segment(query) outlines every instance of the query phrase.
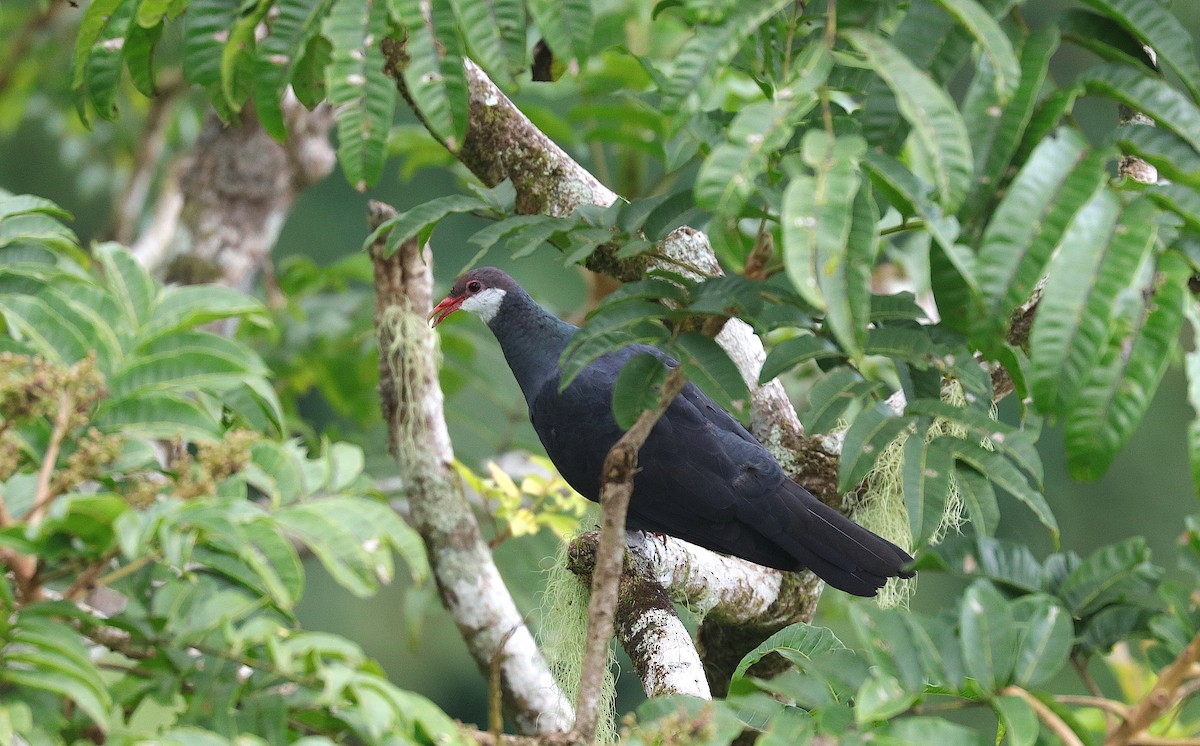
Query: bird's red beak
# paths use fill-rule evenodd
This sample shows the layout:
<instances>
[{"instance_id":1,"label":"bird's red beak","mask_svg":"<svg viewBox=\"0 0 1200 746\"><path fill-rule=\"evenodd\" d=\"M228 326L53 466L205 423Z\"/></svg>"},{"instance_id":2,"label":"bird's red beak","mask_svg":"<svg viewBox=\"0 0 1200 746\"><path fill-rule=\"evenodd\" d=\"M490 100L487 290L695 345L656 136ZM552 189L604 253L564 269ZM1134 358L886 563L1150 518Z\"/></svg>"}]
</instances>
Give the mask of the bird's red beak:
<instances>
[{"instance_id":1,"label":"bird's red beak","mask_svg":"<svg viewBox=\"0 0 1200 746\"><path fill-rule=\"evenodd\" d=\"M446 296L432 311L426 319L431 323L431 327L435 327L443 321L450 315L459 309L465 297Z\"/></svg>"}]
</instances>

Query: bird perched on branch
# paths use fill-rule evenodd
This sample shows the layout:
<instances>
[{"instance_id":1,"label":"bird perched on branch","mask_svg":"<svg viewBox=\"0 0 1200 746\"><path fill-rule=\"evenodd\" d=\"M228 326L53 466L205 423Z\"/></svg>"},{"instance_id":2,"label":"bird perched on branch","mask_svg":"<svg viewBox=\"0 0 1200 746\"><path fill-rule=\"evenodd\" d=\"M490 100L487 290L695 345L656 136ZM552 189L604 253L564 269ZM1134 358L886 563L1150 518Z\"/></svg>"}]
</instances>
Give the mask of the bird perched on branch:
<instances>
[{"instance_id":1,"label":"bird perched on branch","mask_svg":"<svg viewBox=\"0 0 1200 746\"><path fill-rule=\"evenodd\" d=\"M873 596L889 577L913 577L906 567L913 559L904 550L860 526L824 504L786 476L777 461L744 427L689 382L656 424L637 455L639 465L627 517L627 528L661 533L772 568L793 571L808 568L831 585L854 595ZM622 366L637 354L649 352L673 368L677 363L660 350L646 345L630 345L597 358L560 392L560 359L578 328L548 313L510 276L496 268L477 268L463 275L428 317L434 326L459 309L481 316L493 332L526 399L532 424L549 456L568 483L590 501L599 500L602 466L609 450L623 433L612 412L613 389Z\"/></svg>"}]
</instances>

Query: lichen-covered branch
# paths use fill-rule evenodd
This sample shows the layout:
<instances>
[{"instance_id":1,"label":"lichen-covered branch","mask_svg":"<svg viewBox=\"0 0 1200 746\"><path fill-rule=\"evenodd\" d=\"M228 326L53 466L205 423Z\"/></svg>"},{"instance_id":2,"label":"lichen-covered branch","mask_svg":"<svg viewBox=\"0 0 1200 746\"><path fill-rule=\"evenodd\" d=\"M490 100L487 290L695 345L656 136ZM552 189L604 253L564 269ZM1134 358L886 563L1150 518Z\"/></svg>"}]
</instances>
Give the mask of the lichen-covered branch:
<instances>
[{"instance_id":1,"label":"lichen-covered branch","mask_svg":"<svg viewBox=\"0 0 1200 746\"><path fill-rule=\"evenodd\" d=\"M477 665L486 676L497 660L507 708L521 732L529 735L568 730L574 719L571 705L562 694L497 569L462 490L451 469L453 454L444 416L442 392L438 383L436 338L424 321L432 306L432 276L428 248L422 251L414 240L405 242L394 256L384 257L382 239L372 250L377 300L376 317L380 349L380 391L390 446L406 482L411 521L424 540L443 604L451 613ZM371 203L372 229L396 213L387 205Z\"/></svg>"}]
</instances>

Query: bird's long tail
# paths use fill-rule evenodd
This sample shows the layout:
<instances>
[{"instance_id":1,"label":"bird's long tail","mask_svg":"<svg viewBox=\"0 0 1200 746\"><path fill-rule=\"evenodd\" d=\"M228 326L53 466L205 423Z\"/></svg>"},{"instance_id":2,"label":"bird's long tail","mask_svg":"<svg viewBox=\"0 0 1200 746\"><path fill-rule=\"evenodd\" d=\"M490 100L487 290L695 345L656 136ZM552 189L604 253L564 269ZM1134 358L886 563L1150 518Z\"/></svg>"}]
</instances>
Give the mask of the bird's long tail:
<instances>
[{"instance_id":1,"label":"bird's long tail","mask_svg":"<svg viewBox=\"0 0 1200 746\"><path fill-rule=\"evenodd\" d=\"M792 525L782 526L776 535L769 537L827 583L848 593L863 596L874 596L890 577L911 578L915 573L905 567L914 559L903 549L857 524L818 500L805 489L789 479L780 488L788 491L793 499L788 501L794 521Z\"/></svg>"}]
</instances>

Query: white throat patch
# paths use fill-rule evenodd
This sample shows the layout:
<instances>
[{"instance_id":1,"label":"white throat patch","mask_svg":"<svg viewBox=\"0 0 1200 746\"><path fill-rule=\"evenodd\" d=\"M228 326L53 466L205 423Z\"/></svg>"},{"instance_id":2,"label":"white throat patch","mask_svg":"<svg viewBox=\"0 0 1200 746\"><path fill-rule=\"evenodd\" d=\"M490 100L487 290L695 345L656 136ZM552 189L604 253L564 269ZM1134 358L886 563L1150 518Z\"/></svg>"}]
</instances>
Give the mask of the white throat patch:
<instances>
[{"instance_id":1,"label":"white throat patch","mask_svg":"<svg viewBox=\"0 0 1200 746\"><path fill-rule=\"evenodd\" d=\"M499 311L506 293L504 289L492 287L484 290L464 300L459 308L479 315L486 323L491 321Z\"/></svg>"}]
</instances>

